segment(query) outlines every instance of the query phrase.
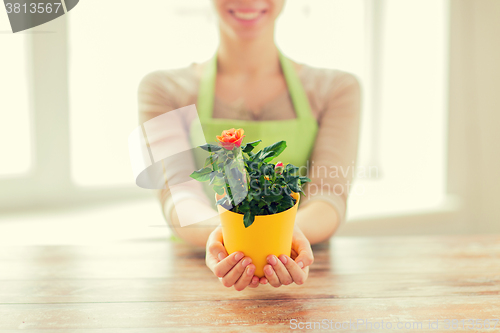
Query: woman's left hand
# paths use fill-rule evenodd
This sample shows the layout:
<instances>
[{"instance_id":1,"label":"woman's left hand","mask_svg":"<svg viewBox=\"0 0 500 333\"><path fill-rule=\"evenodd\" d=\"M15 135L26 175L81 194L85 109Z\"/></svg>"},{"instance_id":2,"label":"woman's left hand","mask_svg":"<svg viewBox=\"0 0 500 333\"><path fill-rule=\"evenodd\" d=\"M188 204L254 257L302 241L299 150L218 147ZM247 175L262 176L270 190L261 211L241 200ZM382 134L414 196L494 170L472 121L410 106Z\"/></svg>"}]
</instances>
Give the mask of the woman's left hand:
<instances>
[{"instance_id":1,"label":"woman's left hand","mask_svg":"<svg viewBox=\"0 0 500 333\"><path fill-rule=\"evenodd\" d=\"M260 284L266 284L268 283L274 287L279 287L282 285L287 285L294 283L300 285L304 283L308 277L309 267L314 261L313 253L309 242L300 229L295 225L292 241L291 257L281 254L278 258L274 255L269 255L266 261L270 264L265 265L264 270L265 276L260 279Z\"/></svg>"}]
</instances>

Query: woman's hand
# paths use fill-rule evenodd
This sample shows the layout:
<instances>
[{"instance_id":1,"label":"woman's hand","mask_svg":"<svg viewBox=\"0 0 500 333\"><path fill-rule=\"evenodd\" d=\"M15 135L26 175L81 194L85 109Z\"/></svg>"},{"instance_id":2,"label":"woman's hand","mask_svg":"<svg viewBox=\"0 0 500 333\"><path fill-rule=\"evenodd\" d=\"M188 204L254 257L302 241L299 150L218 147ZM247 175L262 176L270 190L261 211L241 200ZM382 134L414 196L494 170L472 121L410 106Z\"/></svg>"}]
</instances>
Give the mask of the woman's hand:
<instances>
[{"instance_id":1,"label":"woman's hand","mask_svg":"<svg viewBox=\"0 0 500 333\"><path fill-rule=\"evenodd\" d=\"M292 241L291 257L281 254L278 259L275 255L269 255L266 260L269 264L264 266L265 277L260 278L260 283L264 284L268 283L274 287L279 287L282 285L287 285L294 283L300 285L304 283L308 276L309 266L313 263L314 259L311 247L308 240L297 226L295 226Z\"/></svg>"},{"instance_id":2,"label":"woman's hand","mask_svg":"<svg viewBox=\"0 0 500 333\"><path fill-rule=\"evenodd\" d=\"M244 290L247 287L256 288L259 284L259 278L254 275L255 269L255 265L251 264L251 258L247 257L246 258L242 252L235 252L228 256L223 244L222 230L219 225L209 236L206 246L206 266L217 276L224 286L229 287L233 286L238 291Z\"/></svg>"}]
</instances>

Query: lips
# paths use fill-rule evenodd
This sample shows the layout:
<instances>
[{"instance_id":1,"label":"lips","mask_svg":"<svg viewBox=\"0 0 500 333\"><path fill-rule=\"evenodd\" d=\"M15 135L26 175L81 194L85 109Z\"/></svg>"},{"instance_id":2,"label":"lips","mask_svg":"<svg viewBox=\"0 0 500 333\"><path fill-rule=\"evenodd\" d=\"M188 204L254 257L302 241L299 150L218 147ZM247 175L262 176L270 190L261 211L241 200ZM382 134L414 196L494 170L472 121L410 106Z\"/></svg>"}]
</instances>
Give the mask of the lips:
<instances>
[{"instance_id":1,"label":"lips","mask_svg":"<svg viewBox=\"0 0 500 333\"><path fill-rule=\"evenodd\" d=\"M244 21L249 22L258 20L258 19L266 13L266 10L253 10L255 9L250 10L244 9L239 9L237 10L229 10L229 13L235 18L240 21Z\"/></svg>"}]
</instances>

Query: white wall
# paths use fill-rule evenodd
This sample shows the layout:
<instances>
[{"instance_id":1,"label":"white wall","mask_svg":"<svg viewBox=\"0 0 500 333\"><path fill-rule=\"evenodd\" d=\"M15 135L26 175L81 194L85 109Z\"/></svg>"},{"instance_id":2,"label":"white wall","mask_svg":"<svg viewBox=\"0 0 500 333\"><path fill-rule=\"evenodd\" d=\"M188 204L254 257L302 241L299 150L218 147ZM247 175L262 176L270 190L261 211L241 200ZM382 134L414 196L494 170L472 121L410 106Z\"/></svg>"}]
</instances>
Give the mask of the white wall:
<instances>
[{"instance_id":1,"label":"white wall","mask_svg":"<svg viewBox=\"0 0 500 333\"><path fill-rule=\"evenodd\" d=\"M469 232L500 232L500 83L500 0L454 0L452 8L451 62L450 123L450 163L464 165L449 174L450 185L453 190L462 195L465 207L464 216L469 222Z\"/></svg>"}]
</instances>

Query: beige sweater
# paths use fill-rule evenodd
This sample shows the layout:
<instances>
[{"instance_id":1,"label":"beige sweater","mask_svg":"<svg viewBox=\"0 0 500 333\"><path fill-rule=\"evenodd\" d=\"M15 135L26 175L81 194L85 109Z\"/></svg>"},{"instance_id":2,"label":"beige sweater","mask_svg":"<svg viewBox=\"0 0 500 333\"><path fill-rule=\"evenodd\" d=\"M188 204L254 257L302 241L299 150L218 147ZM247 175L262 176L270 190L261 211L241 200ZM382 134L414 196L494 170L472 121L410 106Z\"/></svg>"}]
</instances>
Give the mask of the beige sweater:
<instances>
[{"instance_id":1,"label":"beige sweater","mask_svg":"<svg viewBox=\"0 0 500 333\"><path fill-rule=\"evenodd\" d=\"M305 189L306 197L301 200L301 206L312 200L325 200L334 206L342 222L345 217L346 203L354 172L358 143L360 116L360 86L356 78L351 74L337 70L314 68L303 64L298 73L309 100L313 114L318 122L319 130L309 164L309 176L312 181ZM139 85L138 97L140 124L166 112L196 103L200 78L199 65L193 64L189 67L173 70L159 70L146 75ZM295 118L295 113L289 94L285 92L261 108L258 119L240 103L225 103L215 97L213 118L222 118L252 120L277 120ZM183 140L182 144L188 145L190 119L178 119L178 126L173 126L178 132L171 135L169 140ZM167 204L170 196L168 189L159 191L160 200L163 205ZM202 186L187 188L193 195L203 196ZM166 218L170 218L170 212L165 211Z\"/></svg>"}]
</instances>

